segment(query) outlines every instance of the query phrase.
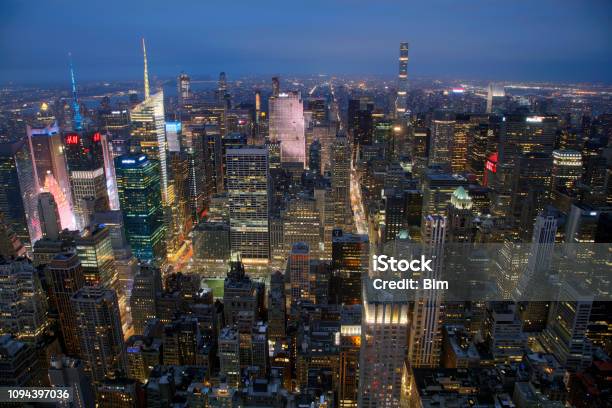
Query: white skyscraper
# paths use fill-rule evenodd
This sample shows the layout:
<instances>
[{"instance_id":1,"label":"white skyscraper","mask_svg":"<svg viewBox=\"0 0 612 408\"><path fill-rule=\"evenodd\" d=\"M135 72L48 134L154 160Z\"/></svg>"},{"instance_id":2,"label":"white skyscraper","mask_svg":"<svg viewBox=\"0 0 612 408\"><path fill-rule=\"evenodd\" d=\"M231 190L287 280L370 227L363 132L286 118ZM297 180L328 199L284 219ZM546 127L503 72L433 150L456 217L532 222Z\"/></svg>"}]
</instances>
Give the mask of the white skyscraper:
<instances>
[{"instance_id":1,"label":"white skyscraper","mask_svg":"<svg viewBox=\"0 0 612 408\"><path fill-rule=\"evenodd\" d=\"M230 232L230 243L232 251L239 252L245 264L256 264L267 263L270 251L269 236L268 155L268 150L264 147L228 148L226 155L226 172L227 190L229 202Z\"/></svg>"},{"instance_id":2,"label":"white skyscraper","mask_svg":"<svg viewBox=\"0 0 612 408\"><path fill-rule=\"evenodd\" d=\"M439 364L441 343L442 297L440 290L424 290L421 285L415 294L414 311L410 335L409 358L412 367L435 367ZM444 260L444 249L447 232L448 220L445 216L435 215L427 215L422 222L422 230L423 252L428 259L432 259L432 271L423 273L420 279L440 279Z\"/></svg>"},{"instance_id":3,"label":"white skyscraper","mask_svg":"<svg viewBox=\"0 0 612 408\"><path fill-rule=\"evenodd\" d=\"M281 141L281 162L286 162L301 163L305 166L306 160L305 127L304 122L303 102L299 92L292 92L288 93L279 93L278 96L272 96L269 100L269 136L272 141Z\"/></svg>"}]
</instances>

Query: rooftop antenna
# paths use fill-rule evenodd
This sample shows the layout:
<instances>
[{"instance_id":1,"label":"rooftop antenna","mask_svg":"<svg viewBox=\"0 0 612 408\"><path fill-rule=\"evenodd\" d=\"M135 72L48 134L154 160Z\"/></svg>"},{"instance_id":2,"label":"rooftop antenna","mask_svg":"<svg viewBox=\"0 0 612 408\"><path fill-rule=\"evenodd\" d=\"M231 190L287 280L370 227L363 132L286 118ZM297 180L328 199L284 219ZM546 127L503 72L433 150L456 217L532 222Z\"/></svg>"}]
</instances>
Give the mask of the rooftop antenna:
<instances>
[{"instance_id":1,"label":"rooftop antenna","mask_svg":"<svg viewBox=\"0 0 612 408\"><path fill-rule=\"evenodd\" d=\"M71 80L73 99L72 105L73 113L73 126L75 131L82 130L82 124L83 120L80 111L80 105L78 101L78 97L75 77L71 53L69 53L70 67Z\"/></svg>"}]
</instances>

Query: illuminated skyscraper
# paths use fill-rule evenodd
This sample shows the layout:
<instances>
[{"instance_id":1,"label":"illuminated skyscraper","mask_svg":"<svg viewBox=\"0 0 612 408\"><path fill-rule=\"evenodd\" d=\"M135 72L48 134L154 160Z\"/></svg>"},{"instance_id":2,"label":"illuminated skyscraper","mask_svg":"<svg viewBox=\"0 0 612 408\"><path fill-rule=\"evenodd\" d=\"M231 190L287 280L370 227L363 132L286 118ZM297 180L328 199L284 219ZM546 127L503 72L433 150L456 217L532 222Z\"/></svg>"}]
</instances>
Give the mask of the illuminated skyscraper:
<instances>
[{"instance_id":1,"label":"illuminated skyscraper","mask_svg":"<svg viewBox=\"0 0 612 408\"><path fill-rule=\"evenodd\" d=\"M160 262L164 261L166 257L165 228L163 221L163 212L160 189L159 163L148 159L146 155L126 155L118 157L115 163L119 196L126 234L134 255L139 259Z\"/></svg>"},{"instance_id":2,"label":"illuminated skyscraper","mask_svg":"<svg viewBox=\"0 0 612 408\"><path fill-rule=\"evenodd\" d=\"M431 128L431 140L429 152L429 165L439 165L445 167L450 168L452 155L452 145L454 137L455 127L455 116L452 112L444 110L439 110L434 113Z\"/></svg>"},{"instance_id":3,"label":"illuminated skyscraper","mask_svg":"<svg viewBox=\"0 0 612 408\"><path fill-rule=\"evenodd\" d=\"M191 95L190 84L190 78L186 73L181 73L178 77L177 82L179 101L180 105L184 105L186 101L190 99Z\"/></svg>"},{"instance_id":4,"label":"illuminated skyscraper","mask_svg":"<svg viewBox=\"0 0 612 408\"><path fill-rule=\"evenodd\" d=\"M27 127L28 140L31 159L34 164L35 191L47 191L53 194L60 213L62 228L74 229L75 222L72 210L71 192L63 144L59 132L59 128L56 122L48 124L40 124L39 127Z\"/></svg>"},{"instance_id":5,"label":"illuminated skyscraper","mask_svg":"<svg viewBox=\"0 0 612 408\"><path fill-rule=\"evenodd\" d=\"M534 153L540 153L551 157L555 141L558 124L558 119L554 116L529 116L518 114L504 115L500 126L499 155L499 162L506 164L514 164L521 154Z\"/></svg>"},{"instance_id":6,"label":"illuminated skyscraper","mask_svg":"<svg viewBox=\"0 0 612 408\"><path fill-rule=\"evenodd\" d=\"M505 96L505 90L503 86L499 84L494 83L490 83L487 90L487 96L486 113L492 113L495 111L499 110L499 108L504 108L502 103Z\"/></svg>"},{"instance_id":7,"label":"illuminated skyscraper","mask_svg":"<svg viewBox=\"0 0 612 408\"><path fill-rule=\"evenodd\" d=\"M591 341L586 337L586 333L593 304L593 293L588 293L578 284L573 284L569 282L563 282L557 299L551 306L548 323L542 337L543 342L548 351L552 353L563 366L571 372L583 369L590 364L592 358Z\"/></svg>"},{"instance_id":8,"label":"illuminated skyscraper","mask_svg":"<svg viewBox=\"0 0 612 408\"><path fill-rule=\"evenodd\" d=\"M299 92L291 92L289 93L280 93L276 96L271 96L269 100L269 138L273 141L281 141L281 162L299 163L306 164L306 154L305 133L303 107L303 102Z\"/></svg>"},{"instance_id":9,"label":"illuminated skyscraper","mask_svg":"<svg viewBox=\"0 0 612 408\"><path fill-rule=\"evenodd\" d=\"M36 180L30 152L22 140L21 142L0 143L0 211L3 215L3 222L10 227L25 246L31 248L32 244L42 236L38 213Z\"/></svg>"},{"instance_id":10,"label":"illuminated skyscraper","mask_svg":"<svg viewBox=\"0 0 612 408\"><path fill-rule=\"evenodd\" d=\"M102 136L100 132L86 132L76 133L72 132L65 135L65 153L68 165L73 202L73 209L78 229L82 229L89 225L93 213L106 211L110 209L104 162L102 143Z\"/></svg>"},{"instance_id":11,"label":"illuminated skyscraper","mask_svg":"<svg viewBox=\"0 0 612 408\"><path fill-rule=\"evenodd\" d=\"M76 251L81 263L86 283L90 285L101 285L107 288L117 288L117 272L111 243L110 230L105 226L92 226L86 228L82 231L81 236L75 240Z\"/></svg>"},{"instance_id":12,"label":"illuminated skyscraper","mask_svg":"<svg viewBox=\"0 0 612 408\"><path fill-rule=\"evenodd\" d=\"M402 370L406 356L409 330L409 303L405 291L398 291L388 292L375 290L369 285L364 285L363 308L363 316L361 326L361 345L359 369L359 407L368 408L391 407L399 407L402 376Z\"/></svg>"},{"instance_id":13,"label":"illuminated skyscraper","mask_svg":"<svg viewBox=\"0 0 612 408\"><path fill-rule=\"evenodd\" d=\"M287 274L288 274L291 287L290 291L291 297L291 304L296 305L301 301L310 300L311 293L310 292L309 272L310 266L310 251L308 245L302 242L299 242L294 244L288 258L287 265Z\"/></svg>"},{"instance_id":14,"label":"illuminated skyscraper","mask_svg":"<svg viewBox=\"0 0 612 408\"><path fill-rule=\"evenodd\" d=\"M116 370L125 372L127 368L127 363L117 297L115 291L98 286L85 286L72 296L71 302L74 315L74 322L81 352L81 357L84 363L85 369L91 378L93 383L99 383L107 376L114 376Z\"/></svg>"},{"instance_id":15,"label":"illuminated skyscraper","mask_svg":"<svg viewBox=\"0 0 612 408\"><path fill-rule=\"evenodd\" d=\"M351 155L349 143L347 138L343 136L338 136L331 148L331 166L332 172L331 176L332 198L335 207L334 216L334 225L347 231L351 231L353 226L352 214L350 196L350 181Z\"/></svg>"},{"instance_id":16,"label":"illuminated skyscraper","mask_svg":"<svg viewBox=\"0 0 612 408\"><path fill-rule=\"evenodd\" d=\"M409 352L409 359L412 367L428 367L433 368L438 366L440 355L441 341L442 303L441 290L426 290L421 287L415 293L413 317L411 321ZM432 271L423 273L422 279L440 279L444 262L444 248L447 237L448 220L445 216L435 215L429 215L423 218L421 233L424 253L427 259L432 259Z\"/></svg>"},{"instance_id":17,"label":"illuminated skyscraper","mask_svg":"<svg viewBox=\"0 0 612 408\"><path fill-rule=\"evenodd\" d=\"M275 77L277 76L273 77L272 78L272 96L276 97L279 95L280 91L280 82L279 77Z\"/></svg>"},{"instance_id":18,"label":"illuminated skyscraper","mask_svg":"<svg viewBox=\"0 0 612 408\"><path fill-rule=\"evenodd\" d=\"M552 170L552 180L551 187L553 191L565 188L569 189L573 188L575 183L581 178L583 169L582 156L580 152L572 150L554 150L552 153L553 157Z\"/></svg>"},{"instance_id":19,"label":"illuminated skyscraper","mask_svg":"<svg viewBox=\"0 0 612 408\"><path fill-rule=\"evenodd\" d=\"M397 86L397 96L395 104L396 114L399 117L405 113L407 108L406 106L408 85L407 80L408 72L409 48L409 44L405 42L400 43L399 64L399 70Z\"/></svg>"},{"instance_id":20,"label":"illuminated skyscraper","mask_svg":"<svg viewBox=\"0 0 612 408\"><path fill-rule=\"evenodd\" d=\"M76 329L76 324L71 298L85 283L81 264L77 255L69 253L62 253L55 256L48 266L46 270L51 290L51 298L58 312L60 325L67 354L72 355L79 355L79 344Z\"/></svg>"},{"instance_id":21,"label":"illuminated skyscraper","mask_svg":"<svg viewBox=\"0 0 612 408\"><path fill-rule=\"evenodd\" d=\"M226 171L227 189L229 201L230 231L230 241L232 251L240 253L245 263L267 263L270 254L269 235L269 188L268 150L264 147L244 147L246 148L228 149L226 159Z\"/></svg>"},{"instance_id":22,"label":"illuminated skyscraper","mask_svg":"<svg viewBox=\"0 0 612 408\"><path fill-rule=\"evenodd\" d=\"M47 311L48 307L46 294L41 284L37 271L26 258L8 261L0 259L0 304L0 334L10 334L23 341L35 342L43 333L48 324Z\"/></svg>"}]
</instances>

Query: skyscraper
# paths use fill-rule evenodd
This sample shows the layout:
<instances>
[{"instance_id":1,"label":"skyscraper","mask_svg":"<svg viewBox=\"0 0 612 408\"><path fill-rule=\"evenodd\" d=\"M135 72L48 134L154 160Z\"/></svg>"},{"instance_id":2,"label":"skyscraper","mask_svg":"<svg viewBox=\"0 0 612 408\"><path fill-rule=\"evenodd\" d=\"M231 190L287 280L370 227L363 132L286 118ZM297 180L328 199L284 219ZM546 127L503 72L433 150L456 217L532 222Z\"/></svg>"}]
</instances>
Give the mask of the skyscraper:
<instances>
[{"instance_id":1,"label":"skyscraper","mask_svg":"<svg viewBox=\"0 0 612 408\"><path fill-rule=\"evenodd\" d=\"M191 97L190 82L190 77L185 73L181 73L178 77L177 81L177 85L179 98L179 103L182 107Z\"/></svg>"},{"instance_id":2,"label":"skyscraper","mask_svg":"<svg viewBox=\"0 0 612 408\"><path fill-rule=\"evenodd\" d=\"M37 271L26 258L11 261L0 259L0 308L0 334L10 334L23 341L34 342L42 336L49 322L47 316L48 308L46 294L42 287Z\"/></svg>"},{"instance_id":3,"label":"skyscraper","mask_svg":"<svg viewBox=\"0 0 612 408\"><path fill-rule=\"evenodd\" d=\"M351 156L349 143L347 137L338 135L331 149L332 173L331 178L332 198L334 205L334 225L347 231L351 231L353 226L350 193L350 186Z\"/></svg>"},{"instance_id":4,"label":"skyscraper","mask_svg":"<svg viewBox=\"0 0 612 408\"><path fill-rule=\"evenodd\" d=\"M22 243L29 247L42 236L38 214L36 179L31 157L31 153L23 142L11 142L7 143L0 143L0 211L3 215L3 222L13 230Z\"/></svg>"},{"instance_id":5,"label":"skyscraper","mask_svg":"<svg viewBox=\"0 0 612 408\"><path fill-rule=\"evenodd\" d=\"M34 184L36 192L47 191L52 193L58 206L61 218L62 228L74 229L75 225L72 209L71 191L63 145L57 123L42 123L38 124L34 127L28 126L27 131L31 160L34 164Z\"/></svg>"},{"instance_id":6,"label":"skyscraper","mask_svg":"<svg viewBox=\"0 0 612 408\"><path fill-rule=\"evenodd\" d=\"M445 110L439 110L434 112L431 128L431 136L429 165L439 165L448 168L451 166L452 152L452 145L454 137L455 125L455 116L452 112Z\"/></svg>"},{"instance_id":7,"label":"skyscraper","mask_svg":"<svg viewBox=\"0 0 612 408\"><path fill-rule=\"evenodd\" d=\"M407 94L408 86L407 79L408 75L409 45L407 42L400 43L399 56L399 69L397 85L397 95L395 105L396 116L399 117L406 112Z\"/></svg>"},{"instance_id":8,"label":"skyscraper","mask_svg":"<svg viewBox=\"0 0 612 408\"><path fill-rule=\"evenodd\" d=\"M437 290L425 290L421 287L416 291L415 296L413 316L411 322L409 352L409 359L412 367L427 367L434 368L439 364L441 343L442 299L441 292ZM426 215L423 220L421 233L424 251L428 259L432 259L432 271L424 273L423 278L440 280L444 261L444 248L447 237L448 220L445 216L435 215Z\"/></svg>"},{"instance_id":9,"label":"skyscraper","mask_svg":"<svg viewBox=\"0 0 612 408\"><path fill-rule=\"evenodd\" d=\"M140 259L161 262L166 259L165 231L160 186L159 163L148 159L147 155L126 155L116 158L116 166L119 199L123 216L126 235L135 256Z\"/></svg>"},{"instance_id":10,"label":"skyscraper","mask_svg":"<svg viewBox=\"0 0 612 408\"><path fill-rule=\"evenodd\" d=\"M339 298L338 303L350 305L360 303L362 294L361 290L363 277L368 274L369 268L369 240L367 235L362 235L345 233L340 229L334 229L332 236L332 274L335 282L336 292Z\"/></svg>"},{"instance_id":11,"label":"skyscraper","mask_svg":"<svg viewBox=\"0 0 612 408\"><path fill-rule=\"evenodd\" d=\"M552 167L552 180L551 187L552 191L564 189L569 189L573 188L575 183L581 178L583 169L582 156L580 152L572 150L554 150L552 153L553 158Z\"/></svg>"},{"instance_id":12,"label":"skyscraper","mask_svg":"<svg viewBox=\"0 0 612 408\"><path fill-rule=\"evenodd\" d=\"M65 151L69 172L72 195L73 209L78 229L82 229L88 226L94 212L102 212L110 209L105 170L102 143L102 137L100 132L85 132L77 133L71 132L64 135L65 145Z\"/></svg>"},{"instance_id":13,"label":"skyscraper","mask_svg":"<svg viewBox=\"0 0 612 408\"><path fill-rule=\"evenodd\" d=\"M402 375L402 370L406 356L409 329L409 302L404 291L387 292L374 290L370 285L364 285L363 308L364 313L361 326L361 347L359 365L359 407L367 408L390 407L399 407Z\"/></svg>"},{"instance_id":14,"label":"skyscraper","mask_svg":"<svg viewBox=\"0 0 612 408\"><path fill-rule=\"evenodd\" d=\"M73 306L71 302L71 298L85 283L81 264L77 255L69 253L62 253L55 256L51 262L47 267L46 272L48 277L51 290L52 299L58 312L60 325L67 354L75 356L79 356L79 343L76 330L77 330Z\"/></svg>"},{"instance_id":15,"label":"skyscraper","mask_svg":"<svg viewBox=\"0 0 612 408\"><path fill-rule=\"evenodd\" d=\"M264 146L228 149L226 159L226 174L229 203L230 229L230 241L232 251L240 253L245 263L266 264L270 256L269 233L269 184L268 151Z\"/></svg>"},{"instance_id":16,"label":"skyscraper","mask_svg":"<svg viewBox=\"0 0 612 408\"><path fill-rule=\"evenodd\" d=\"M77 335L86 372L91 376L92 382L99 383L103 381L106 376L113 376L116 370L126 372L127 362L124 347L122 328L117 297L115 291L98 286L85 286L72 296L71 301Z\"/></svg>"},{"instance_id":17,"label":"skyscraper","mask_svg":"<svg viewBox=\"0 0 612 408\"><path fill-rule=\"evenodd\" d=\"M591 344L585 335L590 316L593 303L593 295L587 293L580 285L569 282L564 282L561 287L557 299L551 306L547 327L543 334L542 339L548 351L552 353L562 365L572 373L588 366L592 358Z\"/></svg>"},{"instance_id":18,"label":"skyscraper","mask_svg":"<svg viewBox=\"0 0 612 408\"><path fill-rule=\"evenodd\" d=\"M156 314L156 295L162 290L161 281L160 270L152 265L142 264L139 267L139 271L134 278L133 286L130 299L130 304L131 314L134 331L138 335L143 334L146 324L149 319L155 318Z\"/></svg>"},{"instance_id":19,"label":"skyscraper","mask_svg":"<svg viewBox=\"0 0 612 408\"><path fill-rule=\"evenodd\" d=\"M290 293L291 304L296 305L301 301L310 300L311 295L310 290L309 272L310 268L310 253L309 246L305 243L299 242L294 244L289 255L287 263L287 272L291 286Z\"/></svg>"},{"instance_id":20,"label":"skyscraper","mask_svg":"<svg viewBox=\"0 0 612 408\"><path fill-rule=\"evenodd\" d=\"M289 92L271 96L269 100L269 140L281 142L281 162L300 163L305 166L306 160L306 149L304 119L303 108L303 102L299 92Z\"/></svg>"},{"instance_id":21,"label":"skyscraper","mask_svg":"<svg viewBox=\"0 0 612 408\"><path fill-rule=\"evenodd\" d=\"M81 233L81 236L75 239L76 251L81 263L86 283L90 285L100 285L107 288L119 289L117 271L111 241L110 231L108 227L98 225L85 228Z\"/></svg>"}]
</instances>

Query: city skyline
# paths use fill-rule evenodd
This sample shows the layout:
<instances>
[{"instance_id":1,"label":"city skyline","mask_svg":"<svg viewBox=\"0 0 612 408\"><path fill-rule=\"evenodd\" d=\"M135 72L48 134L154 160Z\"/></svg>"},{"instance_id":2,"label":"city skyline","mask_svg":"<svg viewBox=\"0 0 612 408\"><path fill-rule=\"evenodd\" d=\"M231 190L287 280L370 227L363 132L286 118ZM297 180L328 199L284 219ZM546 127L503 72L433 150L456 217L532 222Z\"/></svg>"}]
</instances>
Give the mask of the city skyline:
<instances>
[{"instance_id":1,"label":"city skyline","mask_svg":"<svg viewBox=\"0 0 612 408\"><path fill-rule=\"evenodd\" d=\"M128 4L84 5L68 0L58 3L32 6L17 2L4 2L1 53L10 57L0 62L0 83L59 83L68 64L68 53L72 53L80 81L102 80L137 79L141 61L138 57L140 37L147 37L153 76L165 78L182 71L195 75L210 75L224 69L235 78L249 74L303 74L326 73L340 75L393 74L391 62L397 58L390 45L408 40L411 51L411 74L421 76L458 77L472 79L577 82L612 82L612 54L605 45L612 32L605 18L612 16L612 4L603 1L581 2L571 1L560 7L551 1L502 3L481 1L464 9L460 3L442 0L429 4L402 5L386 2L374 5L359 1L354 8L344 1L327 4L320 2L294 6L295 10L286 17L282 5L271 2L264 8L242 2L235 5L236 12L223 19L213 18L226 12L222 5L189 3L175 9L176 16L168 15L159 2L147 9ZM55 12L53 30L47 30L49 7ZM23 30L23 21L27 14L28 30Z\"/></svg>"}]
</instances>

